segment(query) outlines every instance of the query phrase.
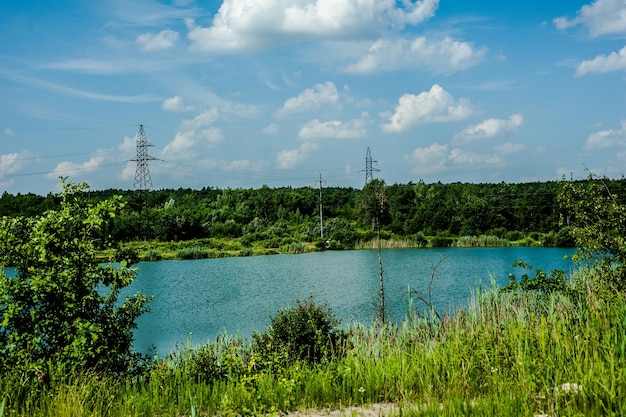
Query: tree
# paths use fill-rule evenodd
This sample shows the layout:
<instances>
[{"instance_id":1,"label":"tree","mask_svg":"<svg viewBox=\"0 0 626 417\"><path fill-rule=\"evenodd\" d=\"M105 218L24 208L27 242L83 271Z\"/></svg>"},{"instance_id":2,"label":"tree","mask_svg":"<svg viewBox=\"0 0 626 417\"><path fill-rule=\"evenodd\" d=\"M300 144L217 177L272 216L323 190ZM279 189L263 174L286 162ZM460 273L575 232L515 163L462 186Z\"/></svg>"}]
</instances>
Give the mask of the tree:
<instances>
[{"instance_id":1,"label":"tree","mask_svg":"<svg viewBox=\"0 0 626 417\"><path fill-rule=\"evenodd\" d=\"M120 266L110 263L103 266L97 257L98 251L106 245L111 221L123 205L120 196L94 203L85 203L84 196L87 184L74 184L63 179L60 208L32 218L0 218L0 358L0 372L23 371L44 378L50 366L118 372L128 371L137 361L140 355L132 352L132 329L136 328L135 319L147 310L147 297L138 293L119 301L120 290L130 284L136 276L136 270L131 268L127 259L116 259ZM16 277L5 277L4 265L15 266Z\"/></svg>"},{"instance_id":2,"label":"tree","mask_svg":"<svg viewBox=\"0 0 626 417\"><path fill-rule=\"evenodd\" d=\"M371 223L372 230L374 230L382 224L386 224L390 221L389 214L389 204L386 197L386 185L384 180L377 179L373 179L365 185L358 198L356 204L363 217L362 217L365 223Z\"/></svg>"},{"instance_id":3,"label":"tree","mask_svg":"<svg viewBox=\"0 0 626 417\"><path fill-rule=\"evenodd\" d=\"M611 182L607 179L596 178L591 174L586 181L572 182L563 182L563 189L559 198L563 225L568 227L580 252L576 255L576 259L591 263L594 267L594 276L598 284L617 291L626 291L626 205L617 193L611 189L623 184L619 182Z\"/></svg>"}]
</instances>

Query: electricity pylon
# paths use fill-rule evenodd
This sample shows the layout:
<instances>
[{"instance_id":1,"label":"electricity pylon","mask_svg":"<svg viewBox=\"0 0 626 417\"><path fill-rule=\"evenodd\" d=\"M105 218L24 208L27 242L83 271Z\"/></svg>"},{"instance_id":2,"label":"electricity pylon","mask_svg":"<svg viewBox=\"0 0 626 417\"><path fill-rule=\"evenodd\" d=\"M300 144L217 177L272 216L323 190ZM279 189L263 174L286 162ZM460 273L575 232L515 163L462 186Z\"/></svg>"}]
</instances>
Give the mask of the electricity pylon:
<instances>
[{"instance_id":1,"label":"electricity pylon","mask_svg":"<svg viewBox=\"0 0 626 417\"><path fill-rule=\"evenodd\" d=\"M367 149L366 157L365 180L365 184L369 183L373 178L373 172L379 172L380 170L376 168L375 169L373 165L378 162L374 160L373 161L371 154L369 146Z\"/></svg>"},{"instance_id":2,"label":"electricity pylon","mask_svg":"<svg viewBox=\"0 0 626 417\"><path fill-rule=\"evenodd\" d=\"M133 188L137 191L151 191L153 186L148 164L148 161L157 159L150 156L148 151L148 147L153 146L148 141L143 128L141 124L137 136L136 144L137 150L136 158L131 160L136 162L136 170Z\"/></svg>"}]
</instances>

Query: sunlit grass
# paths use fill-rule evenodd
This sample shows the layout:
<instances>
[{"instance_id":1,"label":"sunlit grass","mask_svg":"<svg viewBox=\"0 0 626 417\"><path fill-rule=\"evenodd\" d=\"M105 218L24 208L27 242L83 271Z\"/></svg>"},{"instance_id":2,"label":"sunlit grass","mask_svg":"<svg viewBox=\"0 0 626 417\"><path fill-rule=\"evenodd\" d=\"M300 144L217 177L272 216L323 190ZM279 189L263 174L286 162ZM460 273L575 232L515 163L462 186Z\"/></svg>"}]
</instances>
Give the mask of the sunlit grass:
<instances>
[{"instance_id":1,"label":"sunlit grass","mask_svg":"<svg viewBox=\"0 0 626 417\"><path fill-rule=\"evenodd\" d=\"M316 365L300 362L285 368L263 367L248 341L222 336L212 344L197 348L186 347L164 359L158 359L141 376L120 378L91 375L53 375L49 385L44 387L36 380L22 378L18 375L3 375L0 386L7 400L3 416L183 416L279 414L292 410L311 408L337 408L376 403L394 403L393 415L439 415L531 416L542 415L625 415L626 408L626 301L620 296L608 302L589 291L574 299L559 295L547 296L533 292L501 294L493 292L477 293L469 308L439 320L435 317L413 317L396 326L374 326L352 325L340 350L342 354Z\"/></svg>"}]
</instances>

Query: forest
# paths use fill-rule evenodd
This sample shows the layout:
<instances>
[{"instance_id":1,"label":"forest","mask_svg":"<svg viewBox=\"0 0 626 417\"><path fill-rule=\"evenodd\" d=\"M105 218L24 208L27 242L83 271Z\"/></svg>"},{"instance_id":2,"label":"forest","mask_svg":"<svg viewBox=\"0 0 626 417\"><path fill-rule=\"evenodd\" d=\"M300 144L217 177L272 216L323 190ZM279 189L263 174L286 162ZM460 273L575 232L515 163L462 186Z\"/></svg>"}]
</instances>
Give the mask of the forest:
<instances>
[{"instance_id":1,"label":"forest","mask_svg":"<svg viewBox=\"0 0 626 417\"><path fill-rule=\"evenodd\" d=\"M401 241L410 246L485 245L468 237L490 236L492 245L505 245L514 242L522 245L571 246L573 242L568 232L568 215L560 209L558 201L564 181L521 183L414 183L386 185L383 180L375 179L361 189L346 187L326 187L322 189L311 187L293 187L247 189L239 188L165 189L146 192L113 189L105 190L90 190L86 196L95 203L118 194L126 204L113 221L110 233L115 242L201 242L205 245L217 242L231 242L230 249L251 254L247 248L283 248L283 252L303 251L307 248L350 249L365 245L377 237L372 219L376 217L381 239ZM59 198L53 194L42 196L30 193L13 195L5 192L0 199L0 217L31 217L59 207ZM606 180L617 196L625 196L626 180ZM381 197L367 198L375 188ZM205 252L197 257L212 256ZM320 201L322 217L320 222Z\"/></svg>"},{"instance_id":2,"label":"forest","mask_svg":"<svg viewBox=\"0 0 626 417\"><path fill-rule=\"evenodd\" d=\"M264 186L257 189L221 189L206 187L198 190L186 188L157 190L148 192L121 190L90 190L88 198L97 202L120 194L127 204L113 222L111 233L114 240L121 242L148 240L167 241L184 241L209 238L226 238L241 239L245 246L259 241L271 246L277 244L271 240L314 242L322 237L320 230L320 190L312 187L293 188L289 187L275 188ZM384 237L409 238L429 236L451 237L489 235L516 241L533 234L558 234L567 224L566 214L559 211L557 199L561 189L561 182L479 184L463 183L414 183L386 185L380 180L374 180L384 185L384 198L381 204L380 225ZM351 247L359 240L373 238L371 223L363 206L365 189L330 187L321 189L323 239L342 243L342 247ZM30 217L58 207L59 201L55 195L40 196L31 193L12 195L5 192L0 199L0 216L17 217ZM623 191L626 186L623 180L613 180L610 187Z\"/></svg>"}]
</instances>

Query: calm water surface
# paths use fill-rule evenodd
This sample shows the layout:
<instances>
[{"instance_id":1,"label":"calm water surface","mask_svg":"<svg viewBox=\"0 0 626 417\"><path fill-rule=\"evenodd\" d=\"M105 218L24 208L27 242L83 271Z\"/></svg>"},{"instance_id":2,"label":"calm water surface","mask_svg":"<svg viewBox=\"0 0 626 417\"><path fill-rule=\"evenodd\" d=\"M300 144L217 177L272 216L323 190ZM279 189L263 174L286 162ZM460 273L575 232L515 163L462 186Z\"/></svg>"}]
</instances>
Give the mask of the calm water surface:
<instances>
[{"instance_id":1,"label":"calm water surface","mask_svg":"<svg viewBox=\"0 0 626 417\"><path fill-rule=\"evenodd\" d=\"M355 321L369 324L375 315L379 281L379 270L377 252L372 250L354 251L330 251L305 254L175 261L143 262L139 264L139 276L128 290L132 293L138 291L155 297L150 305L152 311L139 318L135 338L135 350L146 353L153 347L160 354L167 354L176 348L177 344L197 344L214 340L219 335L225 333L248 337L255 331L263 331L269 323L269 316L275 314L279 308L295 304L296 299L304 299L312 295L318 303L327 302L344 324ZM572 262L563 260L564 256L573 254L573 249L549 248L508 247L504 248L452 248L383 250L382 257L387 303L391 320L401 320L404 316L407 304L406 287L425 292L430 279L433 266L443 260L436 271L432 289L433 300L440 311L451 308L468 306L473 289L491 287L490 277L494 278L499 286L506 285L510 271L522 275L522 270L509 267L517 258L547 271L555 268L570 271Z\"/></svg>"}]
</instances>

